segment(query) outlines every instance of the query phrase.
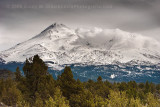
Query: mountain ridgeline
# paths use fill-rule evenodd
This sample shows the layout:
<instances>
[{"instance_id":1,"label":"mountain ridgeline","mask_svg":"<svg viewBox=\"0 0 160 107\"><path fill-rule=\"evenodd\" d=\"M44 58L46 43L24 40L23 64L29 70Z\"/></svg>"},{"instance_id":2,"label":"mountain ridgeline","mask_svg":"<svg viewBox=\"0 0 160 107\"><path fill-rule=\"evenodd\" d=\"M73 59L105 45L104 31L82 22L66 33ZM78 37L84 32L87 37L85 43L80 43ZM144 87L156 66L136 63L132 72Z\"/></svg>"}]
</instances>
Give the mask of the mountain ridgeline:
<instances>
[{"instance_id":1,"label":"mountain ridgeline","mask_svg":"<svg viewBox=\"0 0 160 107\"><path fill-rule=\"evenodd\" d=\"M62 24L58 24L56 23L52 25L51 25L39 34L34 37L15 46L7 50L1 52L0 54L0 58L6 62L16 61L19 62L24 62L26 58L29 58L37 54L45 61L54 61L56 65L57 63L58 65L69 64L80 63L84 64L101 65L114 64L118 62L121 63L126 63L133 62L136 64L146 64L144 63L158 64L160 60L160 43L157 41L151 38L143 36L139 34L131 33L123 31L119 29L104 29L98 28L86 29L80 28L75 30L68 27Z\"/></svg>"},{"instance_id":2,"label":"mountain ridgeline","mask_svg":"<svg viewBox=\"0 0 160 107\"><path fill-rule=\"evenodd\" d=\"M119 29L108 29L94 28L86 29L82 28L74 29L70 28L63 24L56 23L51 25L44 30L39 34L35 36L30 39L18 44L10 49L0 52L0 69L8 69L15 72L16 66L20 66L20 70L22 70L23 64L26 58L30 58L37 54L43 59L49 68L49 72L53 75L54 78L57 78L57 75L62 73L63 70L66 64L67 65L71 66L75 79L79 78L82 81L88 81L88 79L96 80L99 75L103 77L103 78L112 82L117 81L119 82L124 81L129 82L127 81L134 80L137 82L146 82L147 80L155 83L159 83L160 79L159 70L160 72L160 43L154 39L139 34L123 31Z\"/></svg>"}]
</instances>

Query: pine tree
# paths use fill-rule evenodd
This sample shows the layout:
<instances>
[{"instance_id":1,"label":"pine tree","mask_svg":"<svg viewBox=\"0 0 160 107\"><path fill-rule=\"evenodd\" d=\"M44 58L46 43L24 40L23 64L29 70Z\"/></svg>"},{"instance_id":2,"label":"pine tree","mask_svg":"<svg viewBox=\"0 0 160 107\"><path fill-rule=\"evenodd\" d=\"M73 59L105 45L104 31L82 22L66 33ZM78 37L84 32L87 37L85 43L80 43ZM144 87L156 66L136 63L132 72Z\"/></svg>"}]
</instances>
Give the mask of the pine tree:
<instances>
[{"instance_id":1,"label":"pine tree","mask_svg":"<svg viewBox=\"0 0 160 107\"><path fill-rule=\"evenodd\" d=\"M119 91L117 92L112 90L110 93L109 98L109 104L108 105L112 107L126 107L128 103L128 98L126 97L126 93L124 92L120 93Z\"/></svg>"},{"instance_id":2,"label":"pine tree","mask_svg":"<svg viewBox=\"0 0 160 107\"><path fill-rule=\"evenodd\" d=\"M103 98L108 98L109 90L108 86L105 85L102 80L101 76L100 75L97 79L97 81L94 85L94 93L97 94L99 94L97 95Z\"/></svg>"},{"instance_id":3,"label":"pine tree","mask_svg":"<svg viewBox=\"0 0 160 107\"><path fill-rule=\"evenodd\" d=\"M97 82L102 82L102 77L100 76L97 78Z\"/></svg>"},{"instance_id":4,"label":"pine tree","mask_svg":"<svg viewBox=\"0 0 160 107\"><path fill-rule=\"evenodd\" d=\"M44 107L43 101L40 95L38 95L40 94L36 92L35 94L36 96L35 105L34 103L35 107Z\"/></svg>"},{"instance_id":5,"label":"pine tree","mask_svg":"<svg viewBox=\"0 0 160 107\"><path fill-rule=\"evenodd\" d=\"M15 74L16 78L15 80L18 81L20 81L22 77L21 72L18 66L16 69L16 70Z\"/></svg>"},{"instance_id":6,"label":"pine tree","mask_svg":"<svg viewBox=\"0 0 160 107\"><path fill-rule=\"evenodd\" d=\"M16 84L13 80L9 79L8 78L5 82L5 84L3 90L1 90L2 92L2 96L1 101L5 104L9 106L11 106L16 105L18 101L22 98L22 95L19 89L17 89Z\"/></svg>"},{"instance_id":7,"label":"pine tree","mask_svg":"<svg viewBox=\"0 0 160 107\"><path fill-rule=\"evenodd\" d=\"M57 87L55 90L55 94L53 98L52 97L48 98L50 99L46 101L46 107L69 107L69 102L70 101L66 100L66 98L62 96L62 94L61 90Z\"/></svg>"},{"instance_id":8,"label":"pine tree","mask_svg":"<svg viewBox=\"0 0 160 107\"><path fill-rule=\"evenodd\" d=\"M149 92L147 95L147 104L148 106L146 107L160 107L160 102L155 98L153 94Z\"/></svg>"},{"instance_id":9,"label":"pine tree","mask_svg":"<svg viewBox=\"0 0 160 107\"><path fill-rule=\"evenodd\" d=\"M102 98L101 96L96 95L94 99L95 107L107 107L108 103L108 100L106 98Z\"/></svg>"},{"instance_id":10,"label":"pine tree","mask_svg":"<svg viewBox=\"0 0 160 107\"><path fill-rule=\"evenodd\" d=\"M129 107L143 107L143 105L140 100L141 99L135 98L137 99L131 98L129 103Z\"/></svg>"},{"instance_id":11,"label":"pine tree","mask_svg":"<svg viewBox=\"0 0 160 107\"><path fill-rule=\"evenodd\" d=\"M62 90L63 95L69 99L72 93L73 94L78 94L82 89L81 88L77 88L77 83L75 79L74 80L73 75L70 67L66 66L63 73L62 72L61 76L58 77L58 81L60 86Z\"/></svg>"},{"instance_id":12,"label":"pine tree","mask_svg":"<svg viewBox=\"0 0 160 107\"><path fill-rule=\"evenodd\" d=\"M87 90L83 90L85 91L82 93L76 94L72 94L69 101L70 101L70 106L73 107L95 107L94 98L91 92Z\"/></svg>"},{"instance_id":13,"label":"pine tree","mask_svg":"<svg viewBox=\"0 0 160 107\"><path fill-rule=\"evenodd\" d=\"M144 92L147 93L151 91L151 89L150 85L148 81L146 81L145 88Z\"/></svg>"},{"instance_id":14,"label":"pine tree","mask_svg":"<svg viewBox=\"0 0 160 107\"><path fill-rule=\"evenodd\" d=\"M40 98L39 99L41 98L44 103L47 98L48 100L48 97L53 95L54 91L54 81L52 76L47 72L48 68L43 61L38 55L36 55L32 58L34 59L29 59L29 60L27 59L25 64L23 68L24 74L26 78L26 82L25 83L27 84L25 84L28 89L27 95L29 99L28 99L31 104L33 105L35 101L36 97L36 92Z\"/></svg>"}]
</instances>

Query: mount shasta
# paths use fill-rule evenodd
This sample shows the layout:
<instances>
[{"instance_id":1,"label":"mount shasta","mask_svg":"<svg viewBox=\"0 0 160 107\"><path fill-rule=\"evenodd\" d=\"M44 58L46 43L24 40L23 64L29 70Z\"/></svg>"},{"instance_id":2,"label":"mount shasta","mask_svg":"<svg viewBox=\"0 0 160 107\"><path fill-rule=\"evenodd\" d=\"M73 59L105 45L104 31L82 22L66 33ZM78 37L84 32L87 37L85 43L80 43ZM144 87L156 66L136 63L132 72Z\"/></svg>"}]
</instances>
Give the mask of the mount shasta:
<instances>
[{"instance_id":1,"label":"mount shasta","mask_svg":"<svg viewBox=\"0 0 160 107\"><path fill-rule=\"evenodd\" d=\"M18 62L24 62L26 58L32 57L37 54L46 62L52 71L50 72L56 77L57 75L65 65L69 65L72 67L74 74L77 78L94 79L99 75L100 75L105 79L116 81L120 81L135 80L138 78L139 82L143 82L147 80L154 82L159 81L160 64L160 43L154 39L149 37L143 36L139 34L126 32L119 29L105 29L97 28L83 29L85 28L72 29L62 24L55 23L51 25L39 34L32 38L28 40L18 44L10 49L0 52L0 60L3 66L12 62L20 63Z\"/></svg>"}]
</instances>

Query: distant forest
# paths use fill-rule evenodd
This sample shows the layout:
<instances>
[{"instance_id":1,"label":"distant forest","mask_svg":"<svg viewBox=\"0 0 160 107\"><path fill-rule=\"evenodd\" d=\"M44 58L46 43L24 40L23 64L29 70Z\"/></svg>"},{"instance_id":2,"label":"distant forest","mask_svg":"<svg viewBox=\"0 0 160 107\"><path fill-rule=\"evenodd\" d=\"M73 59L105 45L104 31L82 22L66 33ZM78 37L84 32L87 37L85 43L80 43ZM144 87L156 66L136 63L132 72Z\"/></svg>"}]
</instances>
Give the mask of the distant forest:
<instances>
[{"instance_id":1,"label":"distant forest","mask_svg":"<svg viewBox=\"0 0 160 107\"><path fill-rule=\"evenodd\" d=\"M0 78L0 106L4 106L27 107L160 107L160 84L156 84L148 82L144 83L137 83L134 81L116 83L118 82L110 83L109 81L105 81L99 76L97 79L97 81L89 80L86 82L81 82L79 79L75 80L70 67L66 66L63 73L59 75L56 81L48 72L48 67L41 58L37 54L32 58L26 59L25 64L23 68L23 72L20 71L19 67L17 67L16 71L13 75L6 77L6 75L2 75L6 78Z\"/></svg>"}]
</instances>

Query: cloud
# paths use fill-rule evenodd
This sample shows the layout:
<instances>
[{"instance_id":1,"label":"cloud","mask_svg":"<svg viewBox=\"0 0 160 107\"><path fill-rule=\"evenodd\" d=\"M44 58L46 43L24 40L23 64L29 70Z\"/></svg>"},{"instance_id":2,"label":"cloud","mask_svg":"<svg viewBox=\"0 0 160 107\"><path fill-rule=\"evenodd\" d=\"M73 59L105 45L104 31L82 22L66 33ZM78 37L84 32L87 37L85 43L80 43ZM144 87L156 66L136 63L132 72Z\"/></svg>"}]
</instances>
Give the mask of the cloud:
<instances>
[{"instance_id":1,"label":"cloud","mask_svg":"<svg viewBox=\"0 0 160 107\"><path fill-rule=\"evenodd\" d=\"M76 32L77 32L79 37L73 44L76 45L80 45L85 46L91 48L95 48L109 50L126 49L160 49L160 43L154 39L152 38L143 36L139 34L126 32L119 29L106 29L96 28L88 29L84 29L80 28L82 29L77 29Z\"/></svg>"},{"instance_id":2,"label":"cloud","mask_svg":"<svg viewBox=\"0 0 160 107\"><path fill-rule=\"evenodd\" d=\"M146 35L150 37L156 37L156 39L160 40L160 36L156 36L158 32L160 35L160 31L156 31L156 33L146 33L147 31L151 32L160 27L160 5L159 7L160 1L158 0L81 0L26 0L28 1L22 0L0 0L0 29L3 34L0 34L0 45L1 43L0 51L8 48L20 42L22 42L36 35L46 28L49 25L55 22L60 22L74 28L79 27L91 26L92 27L111 28L113 29L118 28L129 32L133 32L140 33ZM95 5L95 6L99 5L103 7L104 6L110 6L113 8L93 8L89 9L81 8L38 8L34 9L30 8L16 8L18 9L7 8L7 5L18 4L26 6L39 5L53 4L54 5L62 5L64 6L69 4L76 5L81 5L90 6Z\"/></svg>"}]
</instances>

